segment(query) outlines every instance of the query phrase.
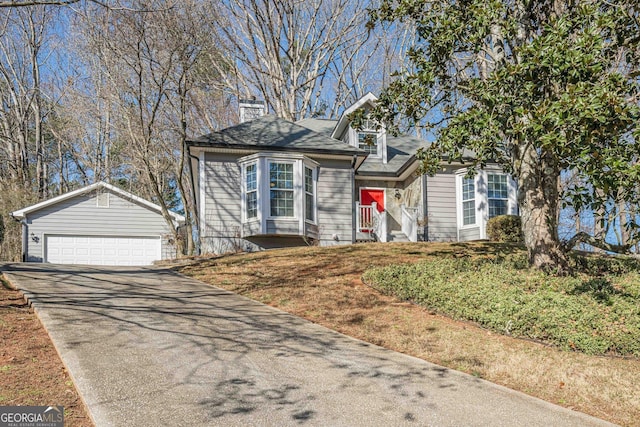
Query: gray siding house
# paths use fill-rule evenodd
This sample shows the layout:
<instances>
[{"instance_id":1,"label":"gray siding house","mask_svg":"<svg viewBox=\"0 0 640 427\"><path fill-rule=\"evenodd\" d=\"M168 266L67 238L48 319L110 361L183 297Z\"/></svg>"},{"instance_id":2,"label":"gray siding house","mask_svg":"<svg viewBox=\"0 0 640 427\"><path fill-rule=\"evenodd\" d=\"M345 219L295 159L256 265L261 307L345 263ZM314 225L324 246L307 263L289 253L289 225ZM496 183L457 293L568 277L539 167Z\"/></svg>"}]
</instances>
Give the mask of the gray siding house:
<instances>
[{"instance_id":1,"label":"gray siding house","mask_svg":"<svg viewBox=\"0 0 640 427\"><path fill-rule=\"evenodd\" d=\"M359 241L462 241L486 238L486 222L492 216L517 213L515 182L497 167L487 167L471 179L465 178L466 168L461 164L443 162L441 171L432 177L417 175L416 148L427 145L424 140L406 136L394 137L366 122L361 130L353 129L349 120L350 114L358 109L370 110L378 99L369 93L344 112L339 120L304 119L295 123L263 114L262 103L241 102L241 124L188 141L203 253L220 253L312 244L327 245L349 244Z\"/></svg>"},{"instance_id":2,"label":"gray siding house","mask_svg":"<svg viewBox=\"0 0 640 427\"><path fill-rule=\"evenodd\" d=\"M171 229L161 214L161 207L104 182L99 182L89 186L73 191L14 212L11 215L22 223L23 262L46 262L64 264L121 265L148 265L157 260L177 257L176 248ZM173 226L177 227L186 221L181 215L171 212Z\"/></svg>"}]
</instances>

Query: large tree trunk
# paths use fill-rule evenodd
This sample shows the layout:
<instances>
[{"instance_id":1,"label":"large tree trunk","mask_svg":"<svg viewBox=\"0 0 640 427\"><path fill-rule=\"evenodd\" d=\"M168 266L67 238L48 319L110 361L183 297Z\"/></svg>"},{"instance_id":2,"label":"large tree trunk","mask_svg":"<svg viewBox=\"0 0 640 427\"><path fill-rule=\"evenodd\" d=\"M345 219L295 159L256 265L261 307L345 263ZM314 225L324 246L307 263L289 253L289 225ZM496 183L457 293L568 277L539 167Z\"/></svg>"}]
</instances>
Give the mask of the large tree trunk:
<instances>
[{"instance_id":1,"label":"large tree trunk","mask_svg":"<svg viewBox=\"0 0 640 427\"><path fill-rule=\"evenodd\" d=\"M569 273L570 269L567 257L558 235L558 228L559 208L558 201L560 172L558 168L546 163L542 155L538 154L534 148L528 148L524 154L518 178L519 190L518 198L525 242L528 252L530 265L546 272L565 275Z\"/></svg>"}]
</instances>

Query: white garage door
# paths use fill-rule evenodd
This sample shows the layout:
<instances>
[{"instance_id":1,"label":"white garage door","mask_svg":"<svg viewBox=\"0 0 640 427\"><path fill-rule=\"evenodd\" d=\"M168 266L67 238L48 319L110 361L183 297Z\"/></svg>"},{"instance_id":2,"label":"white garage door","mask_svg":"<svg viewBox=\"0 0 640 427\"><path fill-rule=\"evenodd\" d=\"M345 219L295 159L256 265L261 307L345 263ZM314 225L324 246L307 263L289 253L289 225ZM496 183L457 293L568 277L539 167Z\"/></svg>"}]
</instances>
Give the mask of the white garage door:
<instances>
[{"instance_id":1,"label":"white garage door","mask_svg":"<svg viewBox=\"0 0 640 427\"><path fill-rule=\"evenodd\" d=\"M150 265L153 261L161 259L161 245L159 237L98 236L47 235L45 244L46 262L62 264L120 265Z\"/></svg>"}]
</instances>

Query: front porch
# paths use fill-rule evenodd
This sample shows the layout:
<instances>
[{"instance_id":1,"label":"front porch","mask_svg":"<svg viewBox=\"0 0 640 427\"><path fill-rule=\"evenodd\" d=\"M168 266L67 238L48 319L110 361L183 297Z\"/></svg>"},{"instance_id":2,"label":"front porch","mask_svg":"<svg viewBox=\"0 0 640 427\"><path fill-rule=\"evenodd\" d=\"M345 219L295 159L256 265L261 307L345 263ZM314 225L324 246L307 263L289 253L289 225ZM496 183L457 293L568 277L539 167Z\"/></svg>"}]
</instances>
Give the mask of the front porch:
<instances>
[{"instance_id":1,"label":"front porch","mask_svg":"<svg viewBox=\"0 0 640 427\"><path fill-rule=\"evenodd\" d=\"M356 202L355 210L356 214L356 242L370 242L375 241L386 242L395 241L418 242L418 208L408 207L401 205L401 218L398 222L402 225L400 230L394 230L389 227L390 222L389 213L384 209L380 209L379 205L375 201L367 205Z\"/></svg>"}]
</instances>

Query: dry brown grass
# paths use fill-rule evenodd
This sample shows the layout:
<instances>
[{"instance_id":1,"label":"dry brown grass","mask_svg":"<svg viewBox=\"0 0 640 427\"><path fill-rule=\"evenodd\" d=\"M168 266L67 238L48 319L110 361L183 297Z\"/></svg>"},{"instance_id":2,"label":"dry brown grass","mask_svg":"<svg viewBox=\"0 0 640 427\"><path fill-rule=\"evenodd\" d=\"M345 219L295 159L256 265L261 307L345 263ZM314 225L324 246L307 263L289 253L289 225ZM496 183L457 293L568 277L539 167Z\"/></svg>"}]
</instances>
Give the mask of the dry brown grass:
<instances>
[{"instance_id":1,"label":"dry brown grass","mask_svg":"<svg viewBox=\"0 0 640 427\"><path fill-rule=\"evenodd\" d=\"M23 295L0 282L0 406L37 406L60 405L65 409L65 426L89 427L94 425L69 375L45 330L34 312L26 305Z\"/></svg>"},{"instance_id":2,"label":"dry brown grass","mask_svg":"<svg viewBox=\"0 0 640 427\"><path fill-rule=\"evenodd\" d=\"M329 248L297 248L227 256L202 261L176 268L181 272L206 282L252 298L351 336L454 369L459 370L543 399L623 425L640 425L640 360L598 357L562 351L536 343L495 334L471 324L455 321L424 309L381 294L362 283L361 276L368 267L418 261L428 256L497 254L512 252L513 246L481 243L471 244L453 244L435 243L423 244L390 243L345 246Z\"/></svg>"}]
</instances>

